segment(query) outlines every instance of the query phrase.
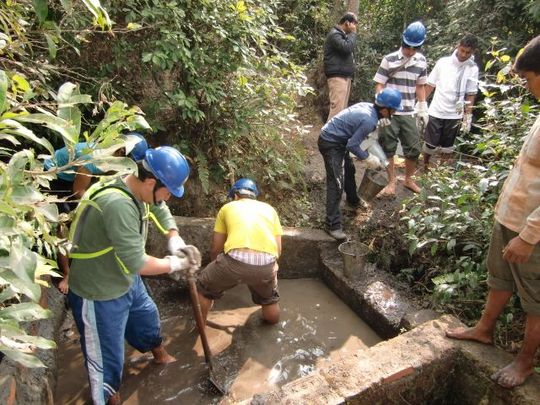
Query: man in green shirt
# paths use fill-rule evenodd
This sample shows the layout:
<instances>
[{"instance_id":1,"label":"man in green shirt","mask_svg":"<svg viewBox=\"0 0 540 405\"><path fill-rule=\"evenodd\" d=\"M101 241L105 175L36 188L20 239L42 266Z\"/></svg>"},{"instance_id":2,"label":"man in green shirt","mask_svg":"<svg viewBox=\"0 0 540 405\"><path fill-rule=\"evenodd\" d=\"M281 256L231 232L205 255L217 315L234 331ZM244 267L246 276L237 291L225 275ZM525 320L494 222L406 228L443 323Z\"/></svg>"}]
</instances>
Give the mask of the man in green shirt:
<instances>
[{"instance_id":1,"label":"man in green shirt","mask_svg":"<svg viewBox=\"0 0 540 405\"><path fill-rule=\"evenodd\" d=\"M176 360L163 348L157 307L147 293L140 276L161 274L182 271L200 263L200 254L195 246L186 246L178 235L174 219L168 210L161 209L161 222L169 232L169 249L175 254L162 258L147 255L144 250L150 206L164 203L172 196L181 197L185 191L183 185L189 175L188 161L175 149L168 146L147 150L144 160L138 163L138 175L132 174L108 183L99 183L90 188L84 196L93 203L80 204L72 226L70 238L74 245L70 257L72 261L71 266L68 298L81 338L81 344L89 377L92 399L95 404L120 404L118 391L121 383L124 358L124 340L141 352L151 351L157 363L168 363ZM178 254L178 249L185 254Z\"/></svg>"}]
</instances>

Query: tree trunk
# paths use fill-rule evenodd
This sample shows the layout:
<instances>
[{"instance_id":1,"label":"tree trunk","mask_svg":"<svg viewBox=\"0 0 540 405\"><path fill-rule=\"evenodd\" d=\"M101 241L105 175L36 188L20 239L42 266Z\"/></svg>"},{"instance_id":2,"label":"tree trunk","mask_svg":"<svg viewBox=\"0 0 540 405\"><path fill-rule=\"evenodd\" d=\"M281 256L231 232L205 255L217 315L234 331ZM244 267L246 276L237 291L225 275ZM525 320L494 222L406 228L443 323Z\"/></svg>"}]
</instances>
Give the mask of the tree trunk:
<instances>
[{"instance_id":1,"label":"tree trunk","mask_svg":"<svg viewBox=\"0 0 540 405\"><path fill-rule=\"evenodd\" d=\"M357 17L359 13L359 0L348 0L347 12L348 11L354 13Z\"/></svg>"}]
</instances>

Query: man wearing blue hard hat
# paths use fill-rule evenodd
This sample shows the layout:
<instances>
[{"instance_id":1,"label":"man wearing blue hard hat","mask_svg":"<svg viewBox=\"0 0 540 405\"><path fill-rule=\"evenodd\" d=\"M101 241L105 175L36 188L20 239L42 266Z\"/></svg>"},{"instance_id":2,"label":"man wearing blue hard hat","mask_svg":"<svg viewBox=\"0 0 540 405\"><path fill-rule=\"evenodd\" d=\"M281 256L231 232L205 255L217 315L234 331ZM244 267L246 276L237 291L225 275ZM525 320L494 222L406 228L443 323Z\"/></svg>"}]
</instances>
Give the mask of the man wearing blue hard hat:
<instances>
[{"instance_id":1,"label":"man wearing blue hard hat","mask_svg":"<svg viewBox=\"0 0 540 405\"><path fill-rule=\"evenodd\" d=\"M61 199L57 204L60 213L69 213L77 207L77 200L81 199L88 188L104 174L95 164L89 163L78 166L73 166L58 172L57 178L50 182L47 192ZM67 166L71 160L90 160L96 149L93 145L85 142L81 142L73 145L73 153L66 146L55 151L54 157L44 160L44 170L57 170L57 168ZM129 132L124 136L125 147L118 149L114 155L119 156L126 155L135 161L143 160L148 146L144 137L139 132ZM61 253L57 251L57 260L59 268L64 277L58 284L58 288L63 294L67 294L69 281L69 263L67 257Z\"/></svg>"},{"instance_id":2,"label":"man wearing blue hard hat","mask_svg":"<svg viewBox=\"0 0 540 405\"><path fill-rule=\"evenodd\" d=\"M158 309L142 284L141 275L155 275L183 271L200 264L200 254L195 246L186 246L178 234L175 220L163 203L173 195L180 198L184 193L184 184L190 172L188 163L184 156L174 148L165 146L147 150L138 165L138 173L106 182L95 183L86 193L83 199L93 203L79 204L70 232L70 240L74 245L70 253L71 265L68 298L81 339L81 345L89 377L92 399L95 404L120 404L119 390L122 377L124 357L124 338L132 346L142 352L151 351L157 363L167 363L176 360L163 348ZM160 258L147 255L145 249L148 221L152 208L159 205L160 224L169 238L170 257Z\"/></svg>"},{"instance_id":3,"label":"man wearing blue hard hat","mask_svg":"<svg viewBox=\"0 0 540 405\"><path fill-rule=\"evenodd\" d=\"M392 88L401 92L403 111L396 112L387 126L380 130L380 143L389 160L387 170L389 178L389 184L381 191L380 195L395 197L397 180L395 169L394 157L399 142L401 142L405 159L405 175L404 186L415 193L419 192L420 188L413 179L416 170L418 158L421 152L422 142L419 133L418 126L425 127L428 121L428 112L424 86L427 81L427 62L425 57L419 52L426 38L426 29L419 20L410 24L402 34L402 43L400 49L384 57L374 77L376 84L374 92L378 93L386 88Z\"/></svg>"},{"instance_id":4,"label":"man wearing blue hard hat","mask_svg":"<svg viewBox=\"0 0 540 405\"><path fill-rule=\"evenodd\" d=\"M260 191L254 181L248 178L242 178L235 182L227 196L233 200L221 207L216 218L210 255L212 261L199 274L197 284L202 313L205 321L214 300L221 298L224 292L241 283L246 284L250 290L253 302L261 306L263 320L270 324L278 323L280 313L277 283L278 258L281 253L281 236L283 232L278 215L274 208L268 204L257 200Z\"/></svg>"},{"instance_id":5,"label":"man wearing blue hard hat","mask_svg":"<svg viewBox=\"0 0 540 405\"><path fill-rule=\"evenodd\" d=\"M400 92L394 89L388 88L377 94L374 103L358 103L340 112L328 121L322 128L318 141L318 148L324 160L326 175L326 231L337 240L345 240L347 236L342 229L342 219L339 206L343 192L345 190L347 202L353 206L357 206L360 202L357 192L355 177L355 167L349 154L362 161L367 168L375 169L383 166L381 159L361 147L362 142L372 134L376 137L375 131L380 121L389 119L394 113L402 109Z\"/></svg>"}]
</instances>

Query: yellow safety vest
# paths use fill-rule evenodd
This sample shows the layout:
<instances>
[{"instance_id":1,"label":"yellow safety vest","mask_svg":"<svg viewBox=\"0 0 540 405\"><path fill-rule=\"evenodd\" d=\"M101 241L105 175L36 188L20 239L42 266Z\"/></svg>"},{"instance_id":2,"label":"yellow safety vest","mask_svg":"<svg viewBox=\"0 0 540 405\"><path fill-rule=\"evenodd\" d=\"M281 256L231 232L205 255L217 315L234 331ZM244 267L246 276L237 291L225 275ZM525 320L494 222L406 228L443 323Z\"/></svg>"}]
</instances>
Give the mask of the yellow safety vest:
<instances>
[{"instance_id":1,"label":"yellow safety vest","mask_svg":"<svg viewBox=\"0 0 540 405\"><path fill-rule=\"evenodd\" d=\"M88 213L87 206L92 204L88 201L93 201L96 196L109 193L119 193L124 196L133 200L137 206L137 203L134 196L124 189L117 186L112 185L116 180L105 183L97 183L88 189L84 195L76 210L74 219L70 227L69 238L73 246L72 250L77 248L77 244L80 239L86 217ZM109 246L96 252L76 252L70 251L68 256L72 259L92 259L103 255L113 250L113 246ZM149 214L149 205L144 202L145 215L140 217L140 232L142 235L143 229L143 222L145 218L151 217ZM115 257L119 265L124 273L129 274L128 268L119 257L115 253ZM94 208L99 209L98 205L93 204Z\"/></svg>"}]
</instances>

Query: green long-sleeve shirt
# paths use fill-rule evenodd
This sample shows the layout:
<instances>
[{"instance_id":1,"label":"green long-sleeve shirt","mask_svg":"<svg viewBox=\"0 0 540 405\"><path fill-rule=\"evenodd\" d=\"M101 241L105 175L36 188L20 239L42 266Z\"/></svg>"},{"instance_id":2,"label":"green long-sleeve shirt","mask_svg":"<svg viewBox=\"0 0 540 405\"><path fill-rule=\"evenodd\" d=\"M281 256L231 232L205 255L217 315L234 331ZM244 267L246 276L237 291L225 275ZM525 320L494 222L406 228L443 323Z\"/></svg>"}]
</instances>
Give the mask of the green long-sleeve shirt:
<instances>
[{"instance_id":1,"label":"green long-sleeve shirt","mask_svg":"<svg viewBox=\"0 0 540 405\"><path fill-rule=\"evenodd\" d=\"M100 210L89 204L84 209L89 211L84 218L76 224L80 231L80 237L77 243L76 253L87 253L96 252L112 246L112 250L102 255L93 258L83 259L72 259L70 268L69 287L76 294L84 298L94 300L108 300L116 298L126 293L134 280L135 275L139 273L144 264L146 255L144 249L147 232L148 221L144 204L119 191L97 193L92 200L99 206ZM150 210L159 221L163 230L177 229L175 222L166 204L150 205ZM119 179L112 184L130 193L123 180Z\"/></svg>"}]
</instances>

